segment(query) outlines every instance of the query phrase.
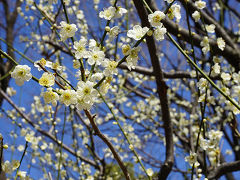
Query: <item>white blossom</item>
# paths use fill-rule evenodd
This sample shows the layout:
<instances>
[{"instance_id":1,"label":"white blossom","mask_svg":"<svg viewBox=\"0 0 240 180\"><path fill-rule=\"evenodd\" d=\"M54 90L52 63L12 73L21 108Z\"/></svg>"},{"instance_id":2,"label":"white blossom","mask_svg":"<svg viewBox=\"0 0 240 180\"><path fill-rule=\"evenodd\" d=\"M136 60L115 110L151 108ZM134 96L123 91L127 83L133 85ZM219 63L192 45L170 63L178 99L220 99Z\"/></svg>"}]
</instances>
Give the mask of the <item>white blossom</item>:
<instances>
[{"instance_id":1,"label":"white blossom","mask_svg":"<svg viewBox=\"0 0 240 180\"><path fill-rule=\"evenodd\" d=\"M197 84L198 87L201 92L204 92L208 84L208 82L205 78L201 78Z\"/></svg>"},{"instance_id":2,"label":"white blossom","mask_svg":"<svg viewBox=\"0 0 240 180\"><path fill-rule=\"evenodd\" d=\"M223 72L221 75L221 78L225 81L229 81L231 79L231 75L228 73Z\"/></svg>"},{"instance_id":3,"label":"white blossom","mask_svg":"<svg viewBox=\"0 0 240 180\"><path fill-rule=\"evenodd\" d=\"M76 95L78 94L73 90L68 89L66 90L61 90L61 95L59 99L59 101L67 106L68 106L72 104L76 104L77 100Z\"/></svg>"},{"instance_id":4,"label":"white blossom","mask_svg":"<svg viewBox=\"0 0 240 180\"><path fill-rule=\"evenodd\" d=\"M117 67L118 63L115 61L106 59L102 62L102 66L105 67L104 72L103 72L105 76L112 76L113 74L117 75L118 72Z\"/></svg>"},{"instance_id":5,"label":"white blossom","mask_svg":"<svg viewBox=\"0 0 240 180\"><path fill-rule=\"evenodd\" d=\"M124 56L125 54L125 56L130 54L131 48L129 44L125 45L122 46L122 52Z\"/></svg>"},{"instance_id":6,"label":"white blossom","mask_svg":"<svg viewBox=\"0 0 240 180\"><path fill-rule=\"evenodd\" d=\"M194 164L196 165L194 166L199 166L199 164L197 160L197 154L193 152L190 152L190 155L186 157L185 156L185 161L188 162L192 167L193 165Z\"/></svg>"},{"instance_id":7,"label":"white blossom","mask_svg":"<svg viewBox=\"0 0 240 180\"><path fill-rule=\"evenodd\" d=\"M206 7L206 2L201 0L199 0L195 2L195 5L198 7L196 8L202 9Z\"/></svg>"},{"instance_id":8,"label":"white blossom","mask_svg":"<svg viewBox=\"0 0 240 180\"><path fill-rule=\"evenodd\" d=\"M202 49L203 53L205 54L210 51L210 47L208 38L209 37L205 36L204 37L200 44L203 48Z\"/></svg>"},{"instance_id":9,"label":"white blossom","mask_svg":"<svg viewBox=\"0 0 240 180\"><path fill-rule=\"evenodd\" d=\"M71 37L73 37L74 36L76 31L78 30L75 24L69 24L63 21L60 22L61 27L60 36L61 36L61 40L64 41L68 38Z\"/></svg>"},{"instance_id":10,"label":"white blossom","mask_svg":"<svg viewBox=\"0 0 240 180\"><path fill-rule=\"evenodd\" d=\"M165 27L162 26L164 25L161 25L157 27L154 31L154 38L155 36L156 40L160 40L160 41L164 40L164 35L165 35L167 31Z\"/></svg>"},{"instance_id":11,"label":"white blossom","mask_svg":"<svg viewBox=\"0 0 240 180\"><path fill-rule=\"evenodd\" d=\"M127 33L127 36L136 40L140 40L147 32L149 29L150 28L146 27L143 28L139 25L135 25L133 28L133 30L129 30Z\"/></svg>"},{"instance_id":12,"label":"white blossom","mask_svg":"<svg viewBox=\"0 0 240 180\"><path fill-rule=\"evenodd\" d=\"M209 24L211 25L206 25L206 29L208 33L214 33L215 31L215 25L213 24Z\"/></svg>"},{"instance_id":13,"label":"white blossom","mask_svg":"<svg viewBox=\"0 0 240 180\"><path fill-rule=\"evenodd\" d=\"M37 67L39 72L40 71L42 70L42 67L52 67L52 62L45 60L47 59L42 58L41 60L37 61L34 62L34 67Z\"/></svg>"},{"instance_id":14,"label":"white blossom","mask_svg":"<svg viewBox=\"0 0 240 180\"><path fill-rule=\"evenodd\" d=\"M52 73L44 72L39 80L39 84L42 86L44 86L49 87L54 85L55 83L55 77Z\"/></svg>"},{"instance_id":15,"label":"white blossom","mask_svg":"<svg viewBox=\"0 0 240 180\"><path fill-rule=\"evenodd\" d=\"M194 11L194 14L193 12L192 16L195 22L199 21L199 20L201 16L199 12L198 11Z\"/></svg>"},{"instance_id":16,"label":"white blossom","mask_svg":"<svg viewBox=\"0 0 240 180\"><path fill-rule=\"evenodd\" d=\"M97 96L97 91L93 88L94 84L93 82L87 81L88 82L79 81L77 87L78 85L77 94L77 106L76 104L77 109L81 110L83 109L87 109L89 110L93 104Z\"/></svg>"},{"instance_id":17,"label":"white blossom","mask_svg":"<svg viewBox=\"0 0 240 180\"><path fill-rule=\"evenodd\" d=\"M127 65L129 70L134 69L135 69L136 63L137 65L138 57L138 52L140 51L140 47L135 47L131 49L130 52L130 53L126 59Z\"/></svg>"},{"instance_id":18,"label":"white blossom","mask_svg":"<svg viewBox=\"0 0 240 180\"><path fill-rule=\"evenodd\" d=\"M117 26L115 26L111 28L108 33L109 37L109 41L111 42L119 33L120 32L120 28Z\"/></svg>"},{"instance_id":19,"label":"white blossom","mask_svg":"<svg viewBox=\"0 0 240 180\"><path fill-rule=\"evenodd\" d=\"M174 1L172 0L163 0L166 1L169 3L172 3Z\"/></svg>"},{"instance_id":20,"label":"white blossom","mask_svg":"<svg viewBox=\"0 0 240 180\"><path fill-rule=\"evenodd\" d=\"M6 91L9 97L10 96L14 96L16 94L16 90L11 87L7 87Z\"/></svg>"},{"instance_id":21,"label":"white blossom","mask_svg":"<svg viewBox=\"0 0 240 180\"><path fill-rule=\"evenodd\" d=\"M52 88L48 88L46 92L42 93L43 99L44 97L44 102L47 104L52 103L54 107L55 106L57 105L57 103L58 99L59 101L59 95L55 92L52 91Z\"/></svg>"},{"instance_id":22,"label":"white blossom","mask_svg":"<svg viewBox=\"0 0 240 180\"><path fill-rule=\"evenodd\" d=\"M126 9L121 7L117 7L114 17L115 18L119 18L123 16L123 14L127 13L127 10Z\"/></svg>"},{"instance_id":23,"label":"white blossom","mask_svg":"<svg viewBox=\"0 0 240 180\"><path fill-rule=\"evenodd\" d=\"M86 49L86 45L87 41L83 36L78 42L76 41L74 42L74 46L73 46L76 51L75 50L75 55L76 59L85 58L89 57L88 56L88 51Z\"/></svg>"},{"instance_id":24,"label":"white blossom","mask_svg":"<svg viewBox=\"0 0 240 180\"><path fill-rule=\"evenodd\" d=\"M116 8L111 6L109 7L106 9L105 9L99 13L99 17L102 18L107 19L105 20L110 20L114 17L116 9Z\"/></svg>"},{"instance_id":25,"label":"white blossom","mask_svg":"<svg viewBox=\"0 0 240 180\"><path fill-rule=\"evenodd\" d=\"M22 86L24 83L24 81L28 81L32 78L32 74L30 73L31 69L28 65L16 65L14 69L12 73L11 71L11 77L14 78L17 85Z\"/></svg>"},{"instance_id":26,"label":"white blossom","mask_svg":"<svg viewBox=\"0 0 240 180\"><path fill-rule=\"evenodd\" d=\"M180 9L181 11L181 6L176 3L177 4L173 4L170 9L168 15L169 18L172 19L175 17L176 19L177 24L179 22L181 18L181 14Z\"/></svg>"},{"instance_id":27,"label":"white blossom","mask_svg":"<svg viewBox=\"0 0 240 180\"><path fill-rule=\"evenodd\" d=\"M220 74L220 67L219 63L215 63L213 67L212 68L212 75L215 76L219 74Z\"/></svg>"},{"instance_id":28,"label":"white blossom","mask_svg":"<svg viewBox=\"0 0 240 180\"><path fill-rule=\"evenodd\" d=\"M161 20L165 18L165 14L163 12L159 11L155 11L154 13L148 15L148 20L153 27L156 27L161 25Z\"/></svg>"},{"instance_id":29,"label":"white blossom","mask_svg":"<svg viewBox=\"0 0 240 180\"><path fill-rule=\"evenodd\" d=\"M90 52L88 56L88 61L87 61L89 65L95 65L93 64L99 65L101 64L105 56L104 52L99 49L101 48L97 47L94 47Z\"/></svg>"},{"instance_id":30,"label":"white blossom","mask_svg":"<svg viewBox=\"0 0 240 180\"><path fill-rule=\"evenodd\" d=\"M217 39L217 44L219 49L223 51L225 47L225 42L222 37L218 38Z\"/></svg>"}]
</instances>

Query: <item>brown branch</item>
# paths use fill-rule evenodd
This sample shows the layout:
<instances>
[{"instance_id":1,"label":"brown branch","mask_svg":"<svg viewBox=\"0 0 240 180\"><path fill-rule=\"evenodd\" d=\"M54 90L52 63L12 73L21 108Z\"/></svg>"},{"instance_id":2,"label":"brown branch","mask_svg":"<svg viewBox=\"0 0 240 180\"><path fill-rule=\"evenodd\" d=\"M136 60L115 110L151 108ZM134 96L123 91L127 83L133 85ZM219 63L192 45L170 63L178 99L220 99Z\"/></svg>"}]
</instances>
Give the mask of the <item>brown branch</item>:
<instances>
[{"instance_id":1,"label":"brown branch","mask_svg":"<svg viewBox=\"0 0 240 180\"><path fill-rule=\"evenodd\" d=\"M163 72L164 79L165 78L169 79L186 78L192 78L189 72L180 71L176 71L174 72ZM130 70L136 72L137 72L144 75L150 76L154 76L154 73L152 69L140 66L136 66L135 69ZM126 64L122 64L118 66L120 67L119 68L123 69L128 70L128 68Z\"/></svg>"},{"instance_id":2,"label":"brown branch","mask_svg":"<svg viewBox=\"0 0 240 180\"><path fill-rule=\"evenodd\" d=\"M131 179L127 169L123 162L122 161L120 157L112 144L108 139L107 137L103 135L97 126L94 121L94 117L96 116L92 116L88 110L84 110L85 113L89 120L91 124L93 129L94 129L96 135L105 142L105 143L109 148L113 154L114 158L115 158L124 174L126 179L129 180Z\"/></svg>"},{"instance_id":3,"label":"brown branch","mask_svg":"<svg viewBox=\"0 0 240 180\"><path fill-rule=\"evenodd\" d=\"M54 50L59 50L65 53L65 54L72 55L72 53L68 51L68 50L61 46L50 41L44 41L44 43L46 43L54 47L56 49Z\"/></svg>"},{"instance_id":4,"label":"brown branch","mask_svg":"<svg viewBox=\"0 0 240 180\"><path fill-rule=\"evenodd\" d=\"M169 79L180 79L184 78L191 79L195 79L196 77L191 76L190 72L182 71L175 71L173 72L163 72L163 74L164 78ZM135 66L135 69L132 69L131 71L148 76L154 76L153 70L150 68L139 66ZM128 70L129 72L129 70L126 64L124 63L117 66L121 69ZM221 77L219 76L211 76L210 78L213 80L221 80ZM199 75L199 79L200 78L204 76Z\"/></svg>"},{"instance_id":5,"label":"brown branch","mask_svg":"<svg viewBox=\"0 0 240 180\"><path fill-rule=\"evenodd\" d=\"M129 81L124 81L126 82L122 85L129 90L129 91L134 93L138 96L144 99L148 99L146 98L150 97L139 90L137 89L131 84L130 83Z\"/></svg>"},{"instance_id":6,"label":"brown branch","mask_svg":"<svg viewBox=\"0 0 240 180\"><path fill-rule=\"evenodd\" d=\"M173 129L171 120L170 115L168 102L167 93L167 88L168 88L164 80L163 72L161 68L157 54L157 50L156 47L155 42L152 36L147 36L146 38L148 49L150 56L153 69L153 73L156 79L157 89L158 94L160 99L160 103L162 111L162 119L164 123L165 138L166 146L166 158L164 163L159 173L158 179L162 180L167 178L172 169L174 162L173 138ZM145 26L150 27L150 23L148 21L147 13L142 3L142 1L136 0L134 0L134 3L141 21L143 27Z\"/></svg>"},{"instance_id":7,"label":"brown branch","mask_svg":"<svg viewBox=\"0 0 240 180\"><path fill-rule=\"evenodd\" d=\"M224 163L219 166L214 170L212 170L208 173L211 173L208 175L208 179L210 180L214 179L217 179L223 175L226 175L224 174L236 171L239 171L240 169L240 160L237 161L228 163Z\"/></svg>"}]
</instances>

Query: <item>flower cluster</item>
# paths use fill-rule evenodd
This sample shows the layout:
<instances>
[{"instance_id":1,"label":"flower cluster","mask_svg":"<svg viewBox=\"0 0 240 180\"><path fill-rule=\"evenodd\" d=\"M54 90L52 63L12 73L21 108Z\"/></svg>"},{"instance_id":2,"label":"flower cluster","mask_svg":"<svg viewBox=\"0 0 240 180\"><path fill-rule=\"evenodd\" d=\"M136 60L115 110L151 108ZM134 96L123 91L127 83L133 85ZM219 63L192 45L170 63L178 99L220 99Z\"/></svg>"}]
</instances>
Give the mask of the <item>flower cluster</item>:
<instances>
[{"instance_id":1,"label":"flower cluster","mask_svg":"<svg viewBox=\"0 0 240 180\"><path fill-rule=\"evenodd\" d=\"M155 36L156 40L158 40L162 41L164 38L164 33L165 35L167 31L166 29L161 22L161 20L165 18L165 14L163 12L159 11L155 11L154 13L148 15L148 21L150 22L151 26L155 27L156 29L154 31L154 38ZM177 6L174 6L176 7L172 9L173 11L171 12L173 12L172 16L173 18L176 14L177 19L179 19L178 10Z\"/></svg>"},{"instance_id":2,"label":"flower cluster","mask_svg":"<svg viewBox=\"0 0 240 180\"><path fill-rule=\"evenodd\" d=\"M206 53L210 51L210 47L209 40L207 36L204 36L204 37L200 44L202 46L202 50L204 54L208 54Z\"/></svg>"},{"instance_id":3,"label":"flower cluster","mask_svg":"<svg viewBox=\"0 0 240 180\"><path fill-rule=\"evenodd\" d=\"M221 131L217 130L211 130L208 134L209 139L204 139L202 136L200 139L200 147L208 153L209 159L211 163L212 166L217 166L217 163L219 163L220 153L219 143L221 138L223 134Z\"/></svg>"}]
</instances>

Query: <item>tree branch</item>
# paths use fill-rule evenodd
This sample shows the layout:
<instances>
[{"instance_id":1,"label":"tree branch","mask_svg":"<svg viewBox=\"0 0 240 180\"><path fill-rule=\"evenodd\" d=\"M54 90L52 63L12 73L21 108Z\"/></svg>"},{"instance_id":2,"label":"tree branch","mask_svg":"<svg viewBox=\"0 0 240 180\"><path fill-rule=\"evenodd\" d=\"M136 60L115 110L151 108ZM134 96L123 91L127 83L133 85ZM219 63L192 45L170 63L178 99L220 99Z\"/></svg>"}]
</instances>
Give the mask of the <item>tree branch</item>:
<instances>
[{"instance_id":1,"label":"tree branch","mask_svg":"<svg viewBox=\"0 0 240 180\"><path fill-rule=\"evenodd\" d=\"M240 169L240 160L237 161L228 163L224 163L217 167L216 169L209 172L208 179L211 180L216 179L227 173L233 172L235 171L239 171Z\"/></svg>"},{"instance_id":2,"label":"tree branch","mask_svg":"<svg viewBox=\"0 0 240 180\"><path fill-rule=\"evenodd\" d=\"M162 69L158 59L156 46L154 41L153 36L147 36L146 38L148 49L150 56L153 69L153 73L156 79L157 89L158 94L160 99L160 103L162 111L162 119L164 123L165 138L166 146L166 158L164 163L159 173L158 179L167 179L168 176L172 169L174 162L173 138L173 131L172 124L170 116L168 101L167 94L167 86L165 83ZM145 26L150 27L150 23L148 21L147 13L143 5L142 1L136 0L134 0L134 3L141 21L143 27Z\"/></svg>"},{"instance_id":3,"label":"tree branch","mask_svg":"<svg viewBox=\"0 0 240 180\"><path fill-rule=\"evenodd\" d=\"M93 129L94 129L95 133L98 137L102 139L109 148L113 154L114 158L115 158L124 174L126 179L129 180L131 179L127 169L123 162L122 161L120 157L112 144L108 139L107 137L103 135L97 126L94 121L94 117L96 116L92 116L88 110L84 110L85 113L89 120L91 124Z\"/></svg>"}]
</instances>

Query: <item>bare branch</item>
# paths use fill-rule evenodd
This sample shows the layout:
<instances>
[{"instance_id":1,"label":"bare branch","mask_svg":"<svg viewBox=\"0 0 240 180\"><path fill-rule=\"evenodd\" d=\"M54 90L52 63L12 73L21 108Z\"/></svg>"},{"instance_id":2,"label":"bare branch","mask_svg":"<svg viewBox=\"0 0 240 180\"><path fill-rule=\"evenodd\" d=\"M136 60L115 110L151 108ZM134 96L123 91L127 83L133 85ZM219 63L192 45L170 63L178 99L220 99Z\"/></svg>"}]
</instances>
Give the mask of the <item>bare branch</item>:
<instances>
[{"instance_id":1,"label":"bare branch","mask_svg":"<svg viewBox=\"0 0 240 180\"><path fill-rule=\"evenodd\" d=\"M123 162L122 161L120 157L112 144L108 139L107 137L103 135L97 126L94 121L94 116L92 116L88 110L84 110L85 113L88 118L89 119L92 126L97 136L103 140L109 148L113 154L114 158L115 158L124 174L126 179L129 180L131 179L127 169Z\"/></svg>"},{"instance_id":2,"label":"bare branch","mask_svg":"<svg viewBox=\"0 0 240 180\"><path fill-rule=\"evenodd\" d=\"M240 160L237 161L228 163L224 163L217 167L216 169L209 172L210 174L208 175L208 179L211 180L216 179L227 173L233 172L235 171L239 171L240 169Z\"/></svg>"}]
</instances>

